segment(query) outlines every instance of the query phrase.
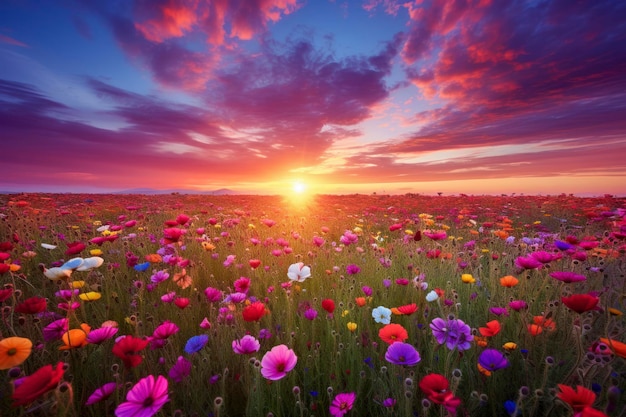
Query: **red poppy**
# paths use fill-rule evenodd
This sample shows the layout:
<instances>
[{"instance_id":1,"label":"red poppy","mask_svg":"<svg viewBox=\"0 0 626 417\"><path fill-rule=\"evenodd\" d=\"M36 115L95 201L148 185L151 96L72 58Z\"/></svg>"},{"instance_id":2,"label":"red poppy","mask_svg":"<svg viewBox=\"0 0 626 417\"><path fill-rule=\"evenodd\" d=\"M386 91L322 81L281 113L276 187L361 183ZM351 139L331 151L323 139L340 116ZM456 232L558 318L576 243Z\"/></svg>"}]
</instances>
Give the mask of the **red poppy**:
<instances>
[{"instance_id":1,"label":"red poppy","mask_svg":"<svg viewBox=\"0 0 626 417\"><path fill-rule=\"evenodd\" d=\"M542 333L544 328L536 324L529 324L527 327L528 330L531 335L536 336Z\"/></svg>"},{"instance_id":2,"label":"red poppy","mask_svg":"<svg viewBox=\"0 0 626 417\"><path fill-rule=\"evenodd\" d=\"M9 271L10 269L10 265L5 263L0 263L0 274L3 274Z\"/></svg>"},{"instance_id":3,"label":"red poppy","mask_svg":"<svg viewBox=\"0 0 626 417\"><path fill-rule=\"evenodd\" d=\"M181 297L177 297L174 301L174 303L178 308L183 309L187 307L190 303L190 302L189 298Z\"/></svg>"},{"instance_id":4,"label":"red poppy","mask_svg":"<svg viewBox=\"0 0 626 417\"><path fill-rule=\"evenodd\" d=\"M65 253L67 255L74 255L78 254L83 251L86 247L87 246L83 243L78 241L76 242L68 243L68 248Z\"/></svg>"},{"instance_id":5,"label":"red poppy","mask_svg":"<svg viewBox=\"0 0 626 417\"><path fill-rule=\"evenodd\" d=\"M417 311L418 307L415 303L411 303L413 304L409 304L397 307L397 309L401 314L405 315L409 315Z\"/></svg>"},{"instance_id":6,"label":"red poppy","mask_svg":"<svg viewBox=\"0 0 626 417\"><path fill-rule=\"evenodd\" d=\"M164 241L168 244L174 243L178 241L182 236L182 235L186 233L186 229L174 228L173 226L172 228L168 228L164 229L163 234L164 232Z\"/></svg>"},{"instance_id":7,"label":"red poppy","mask_svg":"<svg viewBox=\"0 0 626 417\"><path fill-rule=\"evenodd\" d=\"M456 396L455 398L453 393L449 391L449 383L446 377L440 374L430 373L422 378L419 384L420 389L424 392L429 400L437 404L442 404L450 411L455 411L461 401Z\"/></svg>"},{"instance_id":8,"label":"red poppy","mask_svg":"<svg viewBox=\"0 0 626 417\"><path fill-rule=\"evenodd\" d=\"M334 312L335 308L335 304L333 300L331 299L324 299L321 304L323 309L327 311L330 315L331 314Z\"/></svg>"},{"instance_id":9,"label":"red poppy","mask_svg":"<svg viewBox=\"0 0 626 417\"><path fill-rule=\"evenodd\" d=\"M487 337L491 337L496 335L501 331L501 327L500 323L496 320L489 321L491 322L486 323L486 327L481 327L478 329L481 335Z\"/></svg>"},{"instance_id":10,"label":"red poppy","mask_svg":"<svg viewBox=\"0 0 626 417\"><path fill-rule=\"evenodd\" d=\"M356 304L360 307L362 307L366 305L366 298L364 297L356 297L355 300Z\"/></svg>"},{"instance_id":11,"label":"red poppy","mask_svg":"<svg viewBox=\"0 0 626 417\"><path fill-rule=\"evenodd\" d=\"M129 335L126 335L117 341L112 349L112 353L121 359L127 368L133 368L139 365L143 359L139 352L147 346L149 342L146 340Z\"/></svg>"},{"instance_id":12,"label":"red poppy","mask_svg":"<svg viewBox=\"0 0 626 417\"><path fill-rule=\"evenodd\" d=\"M248 322L259 321L266 313L266 308L263 302L257 301L245 307L242 312L243 319Z\"/></svg>"},{"instance_id":13,"label":"red poppy","mask_svg":"<svg viewBox=\"0 0 626 417\"><path fill-rule=\"evenodd\" d=\"M560 391L557 395L558 398L568 404L572 408L575 413L582 411L586 407L591 407L596 399L596 394L592 391L582 386L577 385L575 390L567 385L557 384Z\"/></svg>"},{"instance_id":14,"label":"red poppy","mask_svg":"<svg viewBox=\"0 0 626 417\"><path fill-rule=\"evenodd\" d=\"M556 330L556 326L555 322L551 318L544 316L534 316L533 319L533 323L538 326L542 327L543 329L551 331Z\"/></svg>"},{"instance_id":15,"label":"red poppy","mask_svg":"<svg viewBox=\"0 0 626 417\"><path fill-rule=\"evenodd\" d=\"M250 259L249 262L250 267L253 269L254 269L258 268L261 264L261 260L257 259Z\"/></svg>"},{"instance_id":16,"label":"red poppy","mask_svg":"<svg viewBox=\"0 0 626 417\"><path fill-rule=\"evenodd\" d=\"M12 395L13 403L13 407L16 407L29 404L44 394L57 386L64 374L63 363L59 362L55 367L48 365L42 367L29 376L25 377L19 385L15 389Z\"/></svg>"},{"instance_id":17,"label":"red poppy","mask_svg":"<svg viewBox=\"0 0 626 417\"><path fill-rule=\"evenodd\" d=\"M408 334L405 328L398 324L391 323L384 326L379 330L379 336L384 342L388 344L392 344L396 342L402 342L408 338Z\"/></svg>"},{"instance_id":18,"label":"red poppy","mask_svg":"<svg viewBox=\"0 0 626 417\"><path fill-rule=\"evenodd\" d=\"M47 302L45 298L37 296L35 296L27 299L22 302L15 307L15 311L19 313L28 314L36 314L45 311L47 307Z\"/></svg>"},{"instance_id":19,"label":"red poppy","mask_svg":"<svg viewBox=\"0 0 626 417\"><path fill-rule=\"evenodd\" d=\"M561 299L564 304L569 308L574 311L580 314L591 310L595 309L599 301L599 297L588 294L574 294L568 297L562 297Z\"/></svg>"}]
</instances>

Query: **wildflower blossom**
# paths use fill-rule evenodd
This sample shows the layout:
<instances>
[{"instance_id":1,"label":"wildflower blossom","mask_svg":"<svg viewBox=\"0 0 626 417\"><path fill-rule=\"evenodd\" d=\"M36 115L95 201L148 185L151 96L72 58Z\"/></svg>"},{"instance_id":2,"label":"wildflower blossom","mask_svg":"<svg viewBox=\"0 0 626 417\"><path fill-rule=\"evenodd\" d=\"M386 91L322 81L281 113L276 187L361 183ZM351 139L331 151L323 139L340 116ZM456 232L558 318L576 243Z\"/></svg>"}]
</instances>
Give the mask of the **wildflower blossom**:
<instances>
[{"instance_id":1,"label":"wildflower blossom","mask_svg":"<svg viewBox=\"0 0 626 417\"><path fill-rule=\"evenodd\" d=\"M243 319L248 322L258 321L267 313L266 309L265 304L259 301L257 301L245 307L242 312Z\"/></svg>"},{"instance_id":2,"label":"wildflower blossom","mask_svg":"<svg viewBox=\"0 0 626 417\"><path fill-rule=\"evenodd\" d=\"M311 267L307 266L302 262L301 262L290 265L288 269L287 275L290 280L298 282L304 282L307 278L311 277Z\"/></svg>"},{"instance_id":3,"label":"wildflower blossom","mask_svg":"<svg viewBox=\"0 0 626 417\"><path fill-rule=\"evenodd\" d=\"M15 387L12 396L13 401L12 406L16 407L29 404L57 386L64 374L64 363L58 362L54 367L49 364L40 368L32 374L22 379L19 385Z\"/></svg>"},{"instance_id":4,"label":"wildflower blossom","mask_svg":"<svg viewBox=\"0 0 626 417\"><path fill-rule=\"evenodd\" d=\"M480 355L478 359L478 363L485 369L489 371L495 371L509 366L509 362L504 354L499 351L495 349L485 349Z\"/></svg>"},{"instance_id":5,"label":"wildflower blossom","mask_svg":"<svg viewBox=\"0 0 626 417\"><path fill-rule=\"evenodd\" d=\"M261 373L264 378L271 380L278 380L282 378L295 367L298 359L293 350L288 348L286 345L282 344L274 347L264 355L261 361Z\"/></svg>"},{"instance_id":6,"label":"wildflower blossom","mask_svg":"<svg viewBox=\"0 0 626 417\"><path fill-rule=\"evenodd\" d=\"M129 335L126 335L117 340L113 348L112 353L123 361L126 368L133 368L139 365L144 360L140 354L140 352L148 345L149 341Z\"/></svg>"},{"instance_id":7,"label":"wildflower blossom","mask_svg":"<svg viewBox=\"0 0 626 417\"><path fill-rule=\"evenodd\" d=\"M172 380L178 383L182 382L186 378L190 375L192 367L192 363L188 360L182 356L178 356L176 363L169 369L168 375Z\"/></svg>"},{"instance_id":8,"label":"wildflower blossom","mask_svg":"<svg viewBox=\"0 0 626 417\"><path fill-rule=\"evenodd\" d=\"M168 382L166 378L160 375L156 379L152 374L140 380L131 388L126 397L126 401L120 404L115 410L116 417L149 417L155 414L169 401L168 390Z\"/></svg>"},{"instance_id":9,"label":"wildflower blossom","mask_svg":"<svg viewBox=\"0 0 626 417\"><path fill-rule=\"evenodd\" d=\"M260 343L254 336L248 335L244 335L241 339L237 340L233 340L232 344L232 348L235 353L240 354L251 354L259 351L260 347Z\"/></svg>"},{"instance_id":10,"label":"wildflower blossom","mask_svg":"<svg viewBox=\"0 0 626 417\"><path fill-rule=\"evenodd\" d=\"M421 360L420 356L417 350L411 344L402 342L394 342L396 343L391 343L388 347L385 355L385 359L389 362L398 365L414 366Z\"/></svg>"},{"instance_id":11,"label":"wildflower blossom","mask_svg":"<svg viewBox=\"0 0 626 417\"><path fill-rule=\"evenodd\" d=\"M378 306L378 307L372 310L372 316L377 323L388 324L391 322L391 314L392 314L391 310L383 306Z\"/></svg>"},{"instance_id":12,"label":"wildflower blossom","mask_svg":"<svg viewBox=\"0 0 626 417\"><path fill-rule=\"evenodd\" d=\"M340 393L335 396L329 408L330 416L337 417L341 417L348 413L353 407L354 403L356 399L356 395L353 391L348 393Z\"/></svg>"},{"instance_id":13,"label":"wildflower blossom","mask_svg":"<svg viewBox=\"0 0 626 417\"><path fill-rule=\"evenodd\" d=\"M434 403L443 405L450 412L455 413L457 408L461 402L453 393L449 391L449 382L445 376L439 374L431 373L425 376L420 380L419 385L420 389L425 393L428 399Z\"/></svg>"},{"instance_id":14,"label":"wildflower blossom","mask_svg":"<svg viewBox=\"0 0 626 417\"><path fill-rule=\"evenodd\" d=\"M561 297L562 302L570 309L580 314L595 309L599 301L599 297L589 294L574 294L568 297Z\"/></svg>"},{"instance_id":15,"label":"wildflower blossom","mask_svg":"<svg viewBox=\"0 0 626 417\"><path fill-rule=\"evenodd\" d=\"M209 336L205 334L193 336L187 341L184 349L186 353L191 354L196 353L202 349L208 342Z\"/></svg>"},{"instance_id":16,"label":"wildflower blossom","mask_svg":"<svg viewBox=\"0 0 626 417\"><path fill-rule=\"evenodd\" d=\"M100 402L110 397L114 393L117 388L117 382L109 382L96 389L88 398L85 405L92 405L96 403Z\"/></svg>"},{"instance_id":17,"label":"wildflower blossom","mask_svg":"<svg viewBox=\"0 0 626 417\"><path fill-rule=\"evenodd\" d=\"M388 344L392 344L398 342L402 342L408 338L408 334L405 328L399 324L391 323L382 327L379 331L379 336L384 342Z\"/></svg>"},{"instance_id":18,"label":"wildflower blossom","mask_svg":"<svg viewBox=\"0 0 626 417\"><path fill-rule=\"evenodd\" d=\"M13 336L15 337L8 337L0 340L0 370L5 370L19 365L25 361L30 356L32 349L32 341L27 338L19 337Z\"/></svg>"},{"instance_id":19,"label":"wildflower blossom","mask_svg":"<svg viewBox=\"0 0 626 417\"><path fill-rule=\"evenodd\" d=\"M451 350L456 349L460 351L470 349L473 338L470 327L461 320L459 319L444 320L440 318L435 318L430 325L433 335L439 344L446 344L447 348Z\"/></svg>"}]
</instances>

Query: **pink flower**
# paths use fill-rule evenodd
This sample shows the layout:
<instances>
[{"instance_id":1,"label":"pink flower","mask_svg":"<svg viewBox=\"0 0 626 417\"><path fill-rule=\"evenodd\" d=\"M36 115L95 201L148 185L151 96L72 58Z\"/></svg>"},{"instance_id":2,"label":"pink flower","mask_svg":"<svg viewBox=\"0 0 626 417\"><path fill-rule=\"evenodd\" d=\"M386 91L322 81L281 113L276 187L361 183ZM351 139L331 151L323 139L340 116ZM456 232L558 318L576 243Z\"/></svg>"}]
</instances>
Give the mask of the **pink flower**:
<instances>
[{"instance_id":1,"label":"pink flower","mask_svg":"<svg viewBox=\"0 0 626 417\"><path fill-rule=\"evenodd\" d=\"M529 257L517 257L515 261L515 264L518 268L523 269L537 269L543 266L542 262L531 256L527 256Z\"/></svg>"},{"instance_id":2,"label":"pink flower","mask_svg":"<svg viewBox=\"0 0 626 417\"><path fill-rule=\"evenodd\" d=\"M204 291L204 293L206 297L208 302L218 302L222 300L223 295L222 291L218 290L217 288L211 287L207 287Z\"/></svg>"},{"instance_id":3,"label":"pink flower","mask_svg":"<svg viewBox=\"0 0 626 417\"><path fill-rule=\"evenodd\" d=\"M514 310L517 311L521 311L522 309L526 309L528 308L528 304L525 301L521 300L514 300L509 303L509 307Z\"/></svg>"},{"instance_id":4,"label":"pink flower","mask_svg":"<svg viewBox=\"0 0 626 417\"><path fill-rule=\"evenodd\" d=\"M91 405L104 400L111 396L117 388L117 383L113 382L109 382L96 389L89 397L85 405Z\"/></svg>"},{"instance_id":5,"label":"pink flower","mask_svg":"<svg viewBox=\"0 0 626 417\"><path fill-rule=\"evenodd\" d=\"M341 417L348 413L352 408L356 398L356 394L353 392L348 393L340 393L336 395L331 404L329 408L330 414L334 417Z\"/></svg>"},{"instance_id":6,"label":"pink flower","mask_svg":"<svg viewBox=\"0 0 626 417\"><path fill-rule=\"evenodd\" d=\"M247 293L249 289L250 285L250 279L246 277L241 277L234 282L234 287L237 292L243 293Z\"/></svg>"},{"instance_id":7,"label":"pink flower","mask_svg":"<svg viewBox=\"0 0 626 417\"><path fill-rule=\"evenodd\" d=\"M297 362L297 357L294 352L285 345L281 344L274 347L263 356L261 363L261 373L264 378L271 380L280 380L290 371L294 368Z\"/></svg>"},{"instance_id":8,"label":"pink flower","mask_svg":"<svg viewBox=\"0 0 626 417\"><path fill-rule=\"evenodd\" d=\"M117 333L119 329L115 327L110 326L106 326L90 331L87 336L87 340L89 343L98 344L102 343L107 340L113 337Z\"/></svg>"},{"instance_id":9,"label":"pink flower","mask_svg":"<svg viewBox=\"0 0 626 417\"><path fill-rule=\"evenodd\" d=\"M122 403L116 408L115 413L116 417L149 417L155 415L169 399L168 394L168 382L166 378L160 375L155 379L154 375L149 375L135 384L128 393L126 397L126 402Z\"/></svg>"},{"instance_id":10,"label":"pink flower","mask_svg":"<svg viewBox=\"0 0 626 417\"><path fill-rule=\"evenodd\" d=\"M248 335L244 335L241 339L237 340L233 340L232 344L232 348L235 353L240 354L251 354L259 351L260 347L260 343L254 336Z\"/></svg>"}]
</instances>

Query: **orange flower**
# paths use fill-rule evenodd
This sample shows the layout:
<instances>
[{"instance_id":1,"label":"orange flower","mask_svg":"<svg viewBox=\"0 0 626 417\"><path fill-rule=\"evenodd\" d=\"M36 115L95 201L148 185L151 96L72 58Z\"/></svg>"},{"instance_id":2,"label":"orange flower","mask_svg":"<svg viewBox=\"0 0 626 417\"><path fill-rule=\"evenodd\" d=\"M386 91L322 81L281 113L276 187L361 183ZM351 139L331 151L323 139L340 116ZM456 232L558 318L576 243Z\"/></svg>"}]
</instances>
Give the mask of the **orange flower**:
<instances>
[{"instance_id":1,"label":"orange flower","mask_svg":"<svg viewBox=\"0 0 626 417\"><path fill-rule=\"evenodd\" d=\"M474 340L479 347L485 347L488 345L486 337L474 336Z\"/></svg>"},{"instance_id":2,"label":"orange flower","mask_svg":"<svg viewBox=\"0 0 626 417\"><path fill-rule=\"evenodd\" d=\"M550 318L543 316L534 316L533 319L533 323L537 325L542 327L544 329L549 331L553 331L556 330L556 323Z\"/></svg>"},{"instance_id":3,"label":"orange flower","mask_svg":"<svg viewBox=\"0 0 626 417\"><path fill-rule=\"evenodd\" d=\"M518 285L519 281L518 279L510 275L508 275L501 278L500 277L500 282L501 286L506 287L514 287L514 286Z\"/></svg>"},{"instance_id":4,"label":"orange flower","mask_svg":"<svg viewBox=\"0 0 626 417\"><path fill-rule=\"evenodd\" d=\"M146 261L150 262L151 263L157 263L162 262L162 258L161 255L154 253L153 254L149 254L145 256Z\"/></svg>"},{"instance_id":5,"label":"orange flower","mask_svg":"<svg viewBox=\"0 0 626 417\"><path fill-rule=\"evenodd\" d=\"M527 327L530 334L534 336L536 336L542 333L543 331L543 327L539 325L535 324L529 324Z\"/></svg>"},{"instance_id":6,"label":"orange flower","mask_svg":"<svg viewBox=\"0 0 626 417\"><path fill-rule=\"evenodd\" d=\"M30 356L32 349L32 344L31 339L19 337L10 337L0 340L0 370L5 370L21 364Z\"/></svg>"},{"instance_id":7,"label":"orange flower","mask_svg":"<svg viewBox=\"0 0 626 417\"><path fill-rule=\"evenodd\" d=\"M496 320L493 320L487 323L486 322L486 327L481 327L480 326L479 331L481 335L487 337L491 337L496 335L501 331L501 327L500 323Z\"/></svg>"},{"instance_id":8,"label":"orange flower","mask_svg":"<svg viewBox=\"0 0 626 417\"><path fill-rule=\"evenodd\" d=\"M91 329L91 327L85 323L81 323L80 329L71 329L62 335L62 340L64 345L58 348L61 350L69 350L69 349L82 347L88 344L87 336Z\"/></svg>"},{"instance_id":9,"label":"orange flower","mask_svg":"<svg viewBox=\"0 0 626 417\"><path fill-rule=\"evenodd\" d=\"M600 341L610 347L614 353L614 354L623 358L626 358L626 343L623 343L616 340L605 338L600 338Z\"/></svg>"},{"instance_id":10,"label":"orange flower","mask_svg":"<svg viewBox=\"0 0 626 417\"><path fill-rule=\"evenodd\" d=\"M391 323L384 326L379 330L379 337L386 343L391 344L397 342L402 342L408 338L408 334L405 328L398 324Z\"/></svg>"},{"instance_id":11,"label":"orange flower","mask_svg":"<svg viewBox=\"0 0 626 417\"><path fill-rule=\"evenodd\" d=\"M477 367L480 372L481 373L486 376L488 377L491 376L491 371L488 370L483 367L478 363L477 362Z\"/></svg>"},{"instance_id":12,"label":"orange flower","mask_svg":"<svg viewBox=\"0 0 626 417\"><path fill-rule=\"evenodd\" d=\"M364 297L357 297L356 299L355 297L355 301L357 305L357 306L362 307L366 305L366 298Z\"/></svg>"},{"instance_id":13,"label":"orange flower","mask_svg":"<svg viewBox=\"0 0 626 417\"><path fill-rule=\"evenodd\" d=\"M172 280L180 287L183 289L187 288L191 285L193 281L191 277L186 273L186 269L184 267L181 272L177 273L175 273Z\"/></svg>"}]
</instances>

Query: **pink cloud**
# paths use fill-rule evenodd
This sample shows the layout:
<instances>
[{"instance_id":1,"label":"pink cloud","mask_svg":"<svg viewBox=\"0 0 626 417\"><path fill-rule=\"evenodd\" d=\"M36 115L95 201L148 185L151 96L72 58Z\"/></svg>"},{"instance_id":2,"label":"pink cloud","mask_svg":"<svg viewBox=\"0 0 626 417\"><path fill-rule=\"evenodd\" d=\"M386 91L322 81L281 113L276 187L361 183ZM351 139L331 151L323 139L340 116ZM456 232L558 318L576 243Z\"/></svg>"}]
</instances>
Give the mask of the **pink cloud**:
<instances>
[{"instance_id":1,"label":"pink cloud","mask_svg":"<svg viewBox=\"0 0 626 417\"><path fill-rule=\"evenodd\" d=\"M1 34L0 35L0 43L4 43L16 46L26 47L30 46L20 41L8 36Z\"/></svg>"}]
</instances>

